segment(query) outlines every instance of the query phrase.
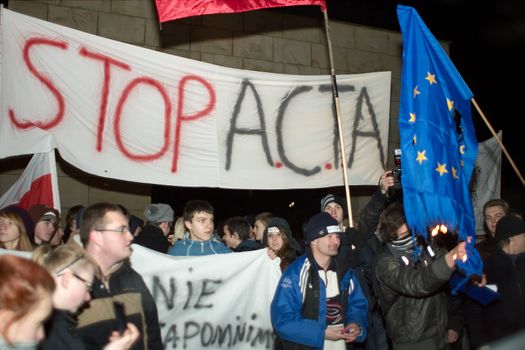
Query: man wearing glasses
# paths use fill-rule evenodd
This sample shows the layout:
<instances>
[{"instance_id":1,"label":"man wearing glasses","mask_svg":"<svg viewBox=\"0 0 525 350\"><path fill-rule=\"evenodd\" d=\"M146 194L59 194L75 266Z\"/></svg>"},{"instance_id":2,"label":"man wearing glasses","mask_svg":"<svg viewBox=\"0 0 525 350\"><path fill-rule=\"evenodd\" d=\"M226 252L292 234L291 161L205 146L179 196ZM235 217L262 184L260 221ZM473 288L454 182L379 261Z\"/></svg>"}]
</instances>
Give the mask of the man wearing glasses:
<instances>
[{"instance_id":1,"label":"man wearing glasses","mask_svg":"<svg viewBox=\"0 0 525 350\"><path fill-rule=\"evenodd\" d=\"M82 311L78 318L78 330L88 349L102 348L107 342L112 331L116 330L116 323L113 302L123 303L127 320L135 324L141 333L141 338L135 345L134 349L163 349L156 305L142 278L131 266L128 260L132 252L131 245L133 238L128 226L128 212L121 206L108 203L98 203L87 208L83 214L80 226L80 236L86 250L97 263L100 269L100 277L95 279L93 284L92 299L88 306Z\"/></svg>"}]
</instances>

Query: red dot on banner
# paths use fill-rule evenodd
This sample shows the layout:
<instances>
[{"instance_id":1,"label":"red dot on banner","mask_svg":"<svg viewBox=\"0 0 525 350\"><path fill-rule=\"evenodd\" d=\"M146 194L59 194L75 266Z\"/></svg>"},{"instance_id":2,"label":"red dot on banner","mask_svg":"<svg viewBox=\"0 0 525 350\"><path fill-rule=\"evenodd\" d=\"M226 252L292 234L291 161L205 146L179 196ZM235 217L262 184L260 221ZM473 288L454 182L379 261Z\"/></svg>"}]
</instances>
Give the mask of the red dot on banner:
<instances>
[{"instance_id":1,"label":"red dot on banner","mask_svg":"<svg viewBox=\"0 0 525 350\"><path fill-rule=\"evenodd\" d=\"M331 163L326 163L325 165L325 169L330 170L331 170L333 166L332 165Z\"/></svg>"},{"instance_id":2,"label":"red dot on banner","mask_svg":"<svg viewBox=\"0 0 525 350\"><path fill-rule=\"evenodd\" d=\"M283 166L284 165L280 162L276 162L275 165L276 168L282 168Z\"/></svg>"}]
</instances>

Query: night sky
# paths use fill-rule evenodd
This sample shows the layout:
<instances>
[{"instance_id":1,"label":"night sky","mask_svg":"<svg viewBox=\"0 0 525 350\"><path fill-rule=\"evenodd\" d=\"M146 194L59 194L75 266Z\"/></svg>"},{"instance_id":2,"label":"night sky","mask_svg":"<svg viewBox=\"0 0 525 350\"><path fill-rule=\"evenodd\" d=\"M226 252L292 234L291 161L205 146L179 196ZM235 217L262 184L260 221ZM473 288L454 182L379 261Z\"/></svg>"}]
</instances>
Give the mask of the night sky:
<instances>
[{"instance_id":1,"label":"night sky","mask_svg":"<svg viewBox=\"0 0 525 350\"><path fill-rule=\"evenodd\" d=\"M523 106L524 90L520 83L524 81L525 43L525 0L476 1L472 0L397 1L360 0L327 0L328 11L331 18L398 31L400 26L397 21L396 6L400 4L414 7L437 39L450 41L450 55L453 62L474 94L474 98L495 130L503 130L503 143L520 171L525 177L525 157L521 140L523 136L523 128L519 127L525 118L525 112ZM525 188L503 154L502 179L502 198L507 199L514 206L525 210ZM473 106L473 118L476 128L477 137L480 142L493 136Z\"/></svg>"}]
</instances>

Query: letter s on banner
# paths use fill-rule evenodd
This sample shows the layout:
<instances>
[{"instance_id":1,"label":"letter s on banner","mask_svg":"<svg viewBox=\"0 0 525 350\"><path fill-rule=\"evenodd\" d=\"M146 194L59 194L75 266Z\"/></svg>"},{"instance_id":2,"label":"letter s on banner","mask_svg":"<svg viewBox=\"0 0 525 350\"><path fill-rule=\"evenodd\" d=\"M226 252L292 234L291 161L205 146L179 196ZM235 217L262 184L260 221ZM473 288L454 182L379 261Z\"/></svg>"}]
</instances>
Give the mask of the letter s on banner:
<instances>
[{"instance_id":1,"label":"letter s on banner","mask_svg":"<svg viewBox=\"0 0 525 350\"><path fill-rule=\"evenodd\" d=\"M47 45L56 47L65 50L68 48L68 43L61 41L57 41L44 38L30 38L25 43L23 51L23 59L30 72L43 84L50 90L57 100L58 110L54 117L49 122L45 123L40 121L32 122L24 122L17 119L13 110L9 107L9 117L12 123L19 129L27 129L35 126L36 127L46 130L53 128L60 123L64 115L64 110L65 106L64 97L50 79L49 79L37 70L31 61L29 54L32 47L38 45Z\"/></svg>"}]
</instances>

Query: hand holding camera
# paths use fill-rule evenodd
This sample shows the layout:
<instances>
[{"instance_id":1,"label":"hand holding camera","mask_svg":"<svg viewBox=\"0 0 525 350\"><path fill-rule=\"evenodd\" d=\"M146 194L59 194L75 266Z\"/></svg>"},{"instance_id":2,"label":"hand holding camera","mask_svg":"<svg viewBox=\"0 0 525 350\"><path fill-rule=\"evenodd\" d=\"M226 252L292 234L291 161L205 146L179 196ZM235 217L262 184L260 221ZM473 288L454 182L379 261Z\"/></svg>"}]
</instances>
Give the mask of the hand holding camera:
<instances>
[{"instance_id":1,"label":"hand holding camera","mask_svg":"<svg viewBox=\"0 0 525 350\"><path fill-rule=\"evenodd\" d=\"M396 190L401 188L401 156L402 154L401 149L395 149L394 152L394 166L391 174L394 179L394 184L392 188Z\"/></svg>"}]
</instances>

